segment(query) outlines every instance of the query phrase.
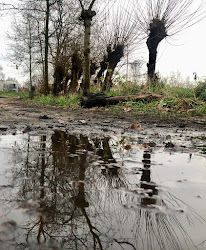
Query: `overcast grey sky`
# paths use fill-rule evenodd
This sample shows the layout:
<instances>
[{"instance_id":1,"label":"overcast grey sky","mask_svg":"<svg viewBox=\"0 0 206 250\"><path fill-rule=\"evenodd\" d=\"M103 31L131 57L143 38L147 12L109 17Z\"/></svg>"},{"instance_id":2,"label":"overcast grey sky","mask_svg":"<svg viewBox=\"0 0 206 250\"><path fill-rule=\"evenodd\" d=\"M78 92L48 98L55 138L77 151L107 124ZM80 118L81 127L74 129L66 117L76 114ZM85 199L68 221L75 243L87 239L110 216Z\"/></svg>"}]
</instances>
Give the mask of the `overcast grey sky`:
<instances>
[{"instance_id":1,"label":"overcast grey sky","mask_svg":"<svg viewBox=\"0 0 206 250\"><path fill-rule=\"evenodd\" d=\"M171 72L175 72L179 71L183 77L189 76L193 80L193 72L196 72L200 78L206 77L206 33L205 29L206 25L206 19L205 19L193 26L187 29L175 36L162 41L158 49L157 67L156 70L163 76L169 76ZM1 32L0 41L0 65L3 66L6 77L15 77L21 81L22 79L21 71L16 69L16 65L8 60L7 56L8 50L7 45L8 41L6 39L6 32L9 32L10 26L9 21L11 18L5 17L0 19L0 28ZM145 44L144 52L140 55L147 63L148 57L148 52Z\"/></svg>"},{"instance_id":2,"label":"overcast grey sky","mask_svg":"<svg viewBox=\"0 0 206 250\"><path fill-rule=\"evenodd\" d=\"M193 26L185 30L178 35L172 38L168 38L167 41L162 41L159 48L158 57L157 68L162 74L167 75L172 71L180 71L183 76L187 76L192 77L193 72L196 72L199 77L206 77L206 33L205 29L206 25L206 19L205 19Z\"/></svg>"}]
</instances>

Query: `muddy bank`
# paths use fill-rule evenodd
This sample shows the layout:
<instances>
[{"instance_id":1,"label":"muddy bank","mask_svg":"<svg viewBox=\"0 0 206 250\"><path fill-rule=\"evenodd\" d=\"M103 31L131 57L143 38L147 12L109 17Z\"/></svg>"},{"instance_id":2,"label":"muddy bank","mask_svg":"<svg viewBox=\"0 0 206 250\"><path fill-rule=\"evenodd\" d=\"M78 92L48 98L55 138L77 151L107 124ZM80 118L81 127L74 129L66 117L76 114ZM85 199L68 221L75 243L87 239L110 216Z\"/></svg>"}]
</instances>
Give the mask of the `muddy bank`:
<instances>
[{"instance_id":1,"label":"muddy bank","mask_svg":"<svg viewBox=\"0 0 206 250\"><path fill-rule=\"evenodd\" d=\"M206 117L185 117L175 116L170 114L161 116L157 114L150 115L146 114L135 114L131 112L123 113L117 113L111 112L106 109L101 109L96 108L90 109L75 109L68 107L48 107L29 104L17 99L0 98L0 131L8 131L18 129L32 130L30 129L50 130L62 128L71 130L76 129L92 129L94 132L94 129L110 130L122 129L123 130L130 128L132 123L143 124L146 126L163 127L169 127L167 128L175 127L185 129L196 129L205 131L206 127Z\"/></svg>"}]
</instances>

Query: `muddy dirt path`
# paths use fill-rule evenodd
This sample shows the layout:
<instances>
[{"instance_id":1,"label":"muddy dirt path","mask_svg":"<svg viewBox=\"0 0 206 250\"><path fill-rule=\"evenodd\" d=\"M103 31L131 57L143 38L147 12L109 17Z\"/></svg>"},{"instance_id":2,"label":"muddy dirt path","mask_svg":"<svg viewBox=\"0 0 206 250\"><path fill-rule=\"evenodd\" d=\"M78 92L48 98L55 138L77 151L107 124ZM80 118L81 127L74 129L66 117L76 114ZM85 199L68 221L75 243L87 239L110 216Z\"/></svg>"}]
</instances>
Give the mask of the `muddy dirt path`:
<instances>
[{"instance_id":1,"label":"muddy dirt path","mask_svg":"<svg viewBox=\"0 0 206 250\"><path fill-rule=\"evenodd\" d=\"M105 131L121 129L129 129L132 123L142 124L155 127L174 127L186 129L191 128L206 131L206 117L179 117L168 115L161 116L157 114L151 115L139 115L132 113L113 113L106 110L99 110L98 108L90 109L74 109L66 107L48 107L29 104L17 99L0 98L0 131L9 131L14 129L21 130L23 129L28 130L46 130L65 129L74 130L78 129L89 130L101 130Z\"/></svg>"}]
</instances>

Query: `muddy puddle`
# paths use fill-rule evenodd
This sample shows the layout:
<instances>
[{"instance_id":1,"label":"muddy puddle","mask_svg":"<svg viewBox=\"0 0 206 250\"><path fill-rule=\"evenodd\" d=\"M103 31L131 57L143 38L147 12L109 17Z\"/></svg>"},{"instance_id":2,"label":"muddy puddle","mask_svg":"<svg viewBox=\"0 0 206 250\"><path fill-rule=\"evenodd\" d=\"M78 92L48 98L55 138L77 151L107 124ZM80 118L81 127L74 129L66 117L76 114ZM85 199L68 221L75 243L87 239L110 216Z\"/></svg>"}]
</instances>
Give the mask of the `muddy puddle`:
<instances>
[{"instance_id":1,"label":"muddy puddle","mask_svg":"<svg viewBox=\"0 0 206 250\"><path fill-rule=\"evenodd\" d=\"M0 249L43 249L69 249L73 250L94 249L124 250L137 249L154 250L161 249L206 249L206 174L205 135L199 132L187 133L175 131L174 135L160 128L159 131L147 133L138 131L130 134L115 133L109 136L74 134L63 131L55 131L48 133L32 131L28 133L17 132L0 136L0 245Z\"/></svg>"}]
</instances>

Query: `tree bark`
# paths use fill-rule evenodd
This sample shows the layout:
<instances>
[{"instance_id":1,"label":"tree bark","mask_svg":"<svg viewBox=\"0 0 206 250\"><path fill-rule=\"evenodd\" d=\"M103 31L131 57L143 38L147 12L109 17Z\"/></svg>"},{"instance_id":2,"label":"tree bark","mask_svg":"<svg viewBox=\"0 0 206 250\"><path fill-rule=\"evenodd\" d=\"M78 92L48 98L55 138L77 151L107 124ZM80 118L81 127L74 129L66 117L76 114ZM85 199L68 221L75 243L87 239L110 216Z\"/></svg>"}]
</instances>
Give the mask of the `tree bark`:
<instances>
[{"instance_id":1,"label":"tree bark","mask_svg":"<svg viewBox=\"0 0 206 250\"><path fill-rule=\"evenodd\" d=\"M111 90L109 89L111 88L113 84L112 81L112 77L114 73L114 71L118 63L119 62L112 62L111 64L110 62L105 78L102 86L102 90L103 92L107 90Z\"/></svg>"},{"instance_id":2,"label":"tree bark","mask_svg":"<svg viewBox=\"0 0 206 250\"><path fill-rule=\"evenodd\" d=\"M148 79L152 82L155 75L156 62L157 54L157 48L158 44L154 46L149 46L150 42L149 40L151 40L149 37L147 41L147 45L149 52L149 61L147 65L148 71Z\"/></svg>"},{"instance_id":3,"label":"tree bark","mask_svg":"<svg viewBox=\"0 0 206 250\"><path fill-rule=\"evenodd\" d=\"M54 76L53 74L54 79L53 90L53 94L54 96L58 96L59 92L61 92L63 89L61 85L65 75L64 68L59 62L57 62L54 71Z\"/></svg>"},{"instance_id":4,"label":"tree bark","mask_svg":"<svg viewBox=\"0 0 206 250\"><path fill-rule=\"evenodd\" d=\"M32 41L31 26L30 20L28 17L29 31L29 98L32 99L33 99L33 96L34 92L33 94L32 79Z\"/></svg>"},{"instance_id":5,"label":"tree bark","mask_svg":"<svg viewBox=\"0 0 206 250\"><path fill-rule=\"evenodd\" d=\"M78 81L82 73L82 62L79 55L77 51L73 53L72 57L72 61L71 78L71 82L69 88L69 92L74 93L76 93L78 89Z\"/></svg>"},{"instance_id":6,"label":"tree bark","mask_svg":"<svg viewBox=\"0 0 206 250\"><path fill-rule=\"evenodd\" d=\"M160 42L167 36L165 24L164 24L163 20L159 20L158 18L153 18L155 19L151 20L149 31L150 32L146 43L149 51L149 61L147 65L148 71L148 80L149 84L155 85L156 78L155 75L156 62L157 54L157 48Z\"/></svg>"},{"instance_id":7,"label":"tree bark","mask_svg":"<svg viewBox=\"0 0 206 250\"><path fill-rule=\"evenodd\" d=\"M44 84L44 91L45 95L48 95L49 93L49 85L48 68L48 58L49 42L49 23L50 9L49 0L46 0L46 19L45 36L45 67Z\"/></svg>"},{"instance_id":8,"label":"tree bark","mask_svg":"<svg viewBox=\"0 0 206 250\"><path fill-rule=\"evenodd\" d=\"M83 94L86 95L90 92L90 46L91 28L91 23L93 16L97 15L96 14L95 11L87 10L83 10L81 14L81 19L84 20L85 33L84 36L84 56L83 75L83 82L82 86L83 90Z\"/></svg>"},{"instance_id":9,"label":"tree bark","mask_svg":"<svg viewBox=\"0 0 206 250\"><path fill-rule=\"evenodd\" d=\"M104 60L100 62L100 68L97 74L96 79L95 79L97 83L101 83L102 86L102 82L103 74L107 68L108 65L106 57Z\"/></svg>"},{"instance_id":10,"label":"tree bark","mask_svg":"<svg viewBox=\"0 0 206 250\"><path fill-rule=\"evenodd\" d=\"M85 108L99 107L103 106L112 105L116 105L117 103L131 100L136 101L146 101L158 99L160 99L163 97L159 94L142 94L138 95L122 96L109 97L105 95L99 94L90 94L90 95L82 97L81 102L81 106Z\"/></svg>"},{"instance_id":11,"label":"tree bark","mask_svg":"<svg viewBox=\"0 0 206 250\"><path fill-rule=\"evenodd\" d=\"M39 21L37 21L38 23L37 30L38 28L38 37L40 49L41 59L40 61L42 65L42 79L44 82L45 75L45 71L44 58L43 47L41 38L41 34L40 30Z\"/></svg>"},{"instance_id":12,"label":"tree bark","mask_svg":"<svg viewBox=\"0 0 206 250\"><path fill-rule=\"evenodd\" d=\"M87 18L84 22L85 30L84 47L84 62L83 85L83 90L85 94L88 92L89 92L90 86L90 44L91 26L91 21L88 19Z\"/></svg>"},{"instance_id":13,"label":"tree bark","mask_svg":"<svg viewBox=\"0 0 206 250\"><path fill-rule=\"evenodd\" d=\"M92 11L93 6L96 0L92 0L90 4L88 9L85 9L83 4L82 0L79 0L82 10L81 14L80 19L84 21L85 32L84 37L84 55L83 74L83 81L82 86L83 90L83 94L86 95L90 92L90 44L91 28L91 24L92 18L96 15L96 11Z\"/></svg>"},{"instance_id":14,"label":"tree bark","mask_svg":"<svg viewBox=\"0 0 206 250\"><path fill-rule=\"evenodd\" d=\"M120 44L116 44L118 45L115 45L113 50L112 50L108 48L108 67L107 71L102 87L102 91L109 90L112 86L113 85L112 81L112 77L115 69L117 65L120 61L124 54L124 45Z\"/></svg>"}]
</instances>

